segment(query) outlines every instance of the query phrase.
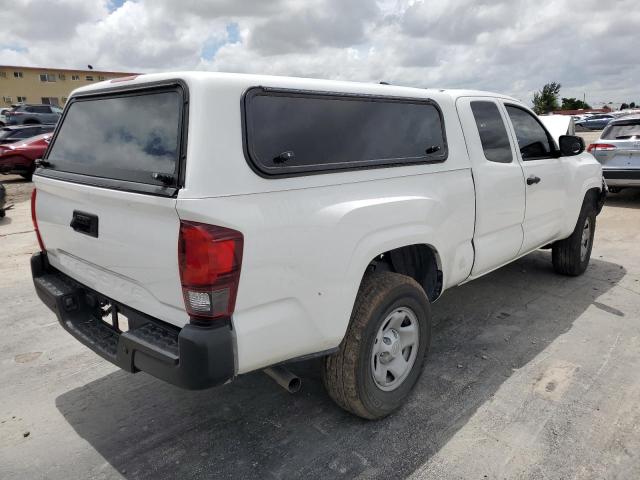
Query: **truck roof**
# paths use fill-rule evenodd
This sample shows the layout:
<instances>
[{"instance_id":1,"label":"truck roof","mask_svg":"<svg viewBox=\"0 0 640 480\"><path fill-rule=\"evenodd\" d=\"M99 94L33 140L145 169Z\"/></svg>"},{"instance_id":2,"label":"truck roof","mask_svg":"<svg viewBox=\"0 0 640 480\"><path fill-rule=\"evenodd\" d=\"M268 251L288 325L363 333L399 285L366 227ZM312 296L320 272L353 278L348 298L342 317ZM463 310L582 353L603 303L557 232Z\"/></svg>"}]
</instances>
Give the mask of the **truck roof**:
<instances>
[{"instance_id":1,"label":"truck roof","mask_svg":"<svg viewBox=\"0 0 640 480\"><path fill-rule=\"evenodd\" d=\"M315 90L370 94L420 98L432 96L448 96L454 100L460 97L477 96L498 97L520 103L517 99L503 94L486 91L466 89L422 88L387 84L347 81L315 79L311 78L234 73L191 71L172 72L145 74L109 80L81 87L73 91L71 95L109 88L118 88L128 84L132 85L174 79L181 79L189 83L220 82L225 80L235 82L245 83L249 86L258 86L264 83L270 86L280 83L282 87Z\"/></svg>"}]
</instances>

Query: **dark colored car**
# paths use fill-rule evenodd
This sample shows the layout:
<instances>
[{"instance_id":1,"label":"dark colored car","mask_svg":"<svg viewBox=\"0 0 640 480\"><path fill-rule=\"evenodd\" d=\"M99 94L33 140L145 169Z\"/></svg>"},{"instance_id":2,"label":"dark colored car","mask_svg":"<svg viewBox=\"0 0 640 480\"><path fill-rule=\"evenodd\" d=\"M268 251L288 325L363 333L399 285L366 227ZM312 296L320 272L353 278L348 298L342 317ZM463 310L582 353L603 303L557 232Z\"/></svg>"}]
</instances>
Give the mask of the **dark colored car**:
<instances>
[{"instance_id":1,"label":"dark colored car","mask_svg":"<svg viewBox=\"0 0 640 480\"><path fill-rule=\"evenodd\" d=\"M24 140L41 134L53 132L55 125L17 125L15 126L6 126L0 128L0 145L13 143Z\"/></svg>"},{"instance_id":2,"label":"dark colored car","mask_svg":"<svg viewBox=\"0 0 640 480\"><path fill-rule=\"evenodd\" d=\"M50 124L55 124L59 119L63 110L55 105L33 104L22 104L16 106L5 114L7 125Z\"/></svg>"},{"instance_id":3,"label":"dark colored car","mask_svg":"<svg viewBox=\"0 0 640 480\"><path fill-rule=\"evenodd\" d=\"M0 185L0 218L3 218L5 215L5 211L12 207L11 206L5 204L6 200L6 191L4 186L1 182Z\"/></svg>"},{"instance_id":4,"label":"dark colored car","mask_svg":"<svg viewBox=\"0 0 640 480\"><path fill-rule=\"evenodd\" d=\"M35 168L35 160L42 158L50 142L51 133L47 133L29 139L23 142L18 142L6 145L0 145L0 173L15 173L20 175L30 181Z\"/></svg>"},{"instance_id":5,"label":"dark colored car","mask_svg":"<svg viewBox=\"0 0 640 480\"><path fill-rule=\"evenodd\" d=\"M4 126L6 123L6 119L5 114L11 110L11 108L0 108L0 125Z\"/></svg>"}]
</instances>

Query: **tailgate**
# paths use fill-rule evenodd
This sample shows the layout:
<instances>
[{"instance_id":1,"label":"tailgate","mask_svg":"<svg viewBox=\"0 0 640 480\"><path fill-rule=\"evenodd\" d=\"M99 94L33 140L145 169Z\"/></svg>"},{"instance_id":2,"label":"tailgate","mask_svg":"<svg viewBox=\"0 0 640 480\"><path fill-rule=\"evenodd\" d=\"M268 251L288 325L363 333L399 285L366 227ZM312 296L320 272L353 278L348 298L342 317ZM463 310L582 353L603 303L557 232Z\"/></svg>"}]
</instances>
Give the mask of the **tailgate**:
<instances>
[{"instance_id":1,"label":"tailgate","mask_svg":"<svg viewBox=\"0 0 640 480\"><path fill-rule=\"evenodd\" d=\"M68 103L44 160L34 176L36 191L35 211L39 229L51 265L79 282L116 301L144 313L181 327L188 321L182 294L178 263L179 219L175 208L177 192L181 186L180 171L184 165L186 96L183 86L174 82L166 85L138 86L133 90L119 88L73 96Z\"/></svg>"},{"instance_id":2,"label":"tailgate","mask_svg":"<svg viewBox=\"0 0 640 480\"><path fill-rule=\"evenodd\" d=\"M179 219L175 209L176 199L106 189L37 177L36 209L39 228L51 265L85 285L117 301L149 315L182 327L188 320L182 296L178 262ZM97 218L97 237L80 230L74 230L70 225L75 213Z\"/></svg>"}]
</instances>

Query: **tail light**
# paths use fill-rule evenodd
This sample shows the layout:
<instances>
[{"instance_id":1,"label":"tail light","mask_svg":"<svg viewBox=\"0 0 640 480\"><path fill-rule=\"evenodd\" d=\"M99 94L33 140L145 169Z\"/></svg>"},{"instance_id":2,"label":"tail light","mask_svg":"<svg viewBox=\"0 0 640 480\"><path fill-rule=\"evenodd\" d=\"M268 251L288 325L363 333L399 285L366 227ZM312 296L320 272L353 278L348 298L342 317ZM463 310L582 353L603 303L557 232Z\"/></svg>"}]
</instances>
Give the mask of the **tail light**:
<instances>
[{"instance_id":1,"label":"tail light","mask_svg":"<svg viewBox=\"0 0 640 480\"><path fill-rule=\"evenodd\" d=\"M590 153L595 150L605 151L609 151L616 150L617 147L614 145L603 143L593 143L588 146L587 151L588 152Z\"/></svg>"},{"instance_id":2,"label":"tail light","mask_svg":"<svg viewBox=\"0 0 640 480\"><path fill-rule=\"evenodd\" d=\"M34 188L31 195L31 212L32 220L39 246L41 251L46 251L46 249L39 231L36 213L36 206L37 190Z\"/></svg>"},{"instance_id":3,"label":"tail light","mask_svg":"<svg viewBox=\"0 0 640 480\"><path fill-rule=\"evenodd\" d=\"M243 249L243 237L240 232L227 228L189 221L181 221L178 250L181 282L186 310L192 318L200 320L214 320L230 317L234 310L240 275Z\"/></svg>"}]
</instances>

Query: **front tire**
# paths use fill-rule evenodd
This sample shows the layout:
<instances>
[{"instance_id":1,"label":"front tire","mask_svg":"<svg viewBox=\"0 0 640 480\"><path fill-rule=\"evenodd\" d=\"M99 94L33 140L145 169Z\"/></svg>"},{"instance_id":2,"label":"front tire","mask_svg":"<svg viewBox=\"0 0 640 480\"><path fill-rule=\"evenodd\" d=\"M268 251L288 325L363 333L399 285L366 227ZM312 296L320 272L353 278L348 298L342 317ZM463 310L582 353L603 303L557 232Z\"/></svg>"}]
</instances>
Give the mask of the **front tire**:
<instances>
[{"instance_id":1,"label":"front tire","mask_svg":"<svg viewBox=\"0 0 640 480\"><path fill-rule=\"evenodd\" d=\"M590 259L595 231L596 223L596 211L594 205L590 202L590 198L586 198L584 202L575 228L571 236L566 239L555 242L552 247L552 260L554 269L557 273L570 276L577 276L583 274L587 267Z\"/></svg>"},{"instance_id":2,"label":"front tire","mask_svg":"<svg viewBox=\"0 0 640 480\"><path fill-rule=\"evenodd\" d=\"M370 273L364 278L358 293L347 332L337 352L325 358L322 371L323 382L331 398L344 409L365 419L377 419L385 417L400 407L407 398L420 375L431 338L431 317L429 301L422 287L412 278L392 272Z\"/></svg>"}]
</instances>

